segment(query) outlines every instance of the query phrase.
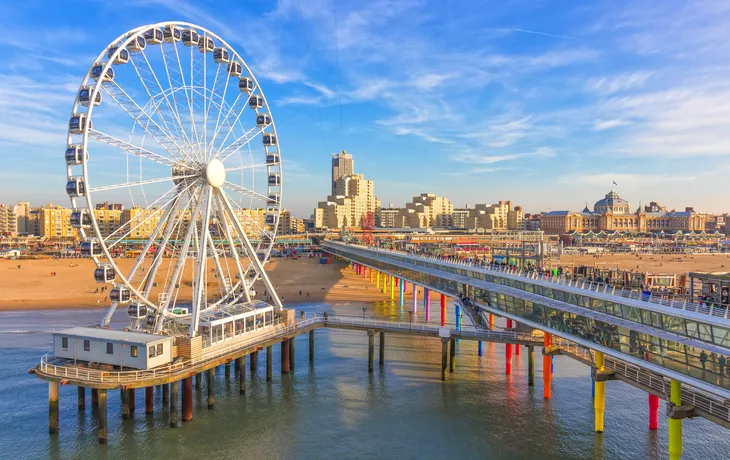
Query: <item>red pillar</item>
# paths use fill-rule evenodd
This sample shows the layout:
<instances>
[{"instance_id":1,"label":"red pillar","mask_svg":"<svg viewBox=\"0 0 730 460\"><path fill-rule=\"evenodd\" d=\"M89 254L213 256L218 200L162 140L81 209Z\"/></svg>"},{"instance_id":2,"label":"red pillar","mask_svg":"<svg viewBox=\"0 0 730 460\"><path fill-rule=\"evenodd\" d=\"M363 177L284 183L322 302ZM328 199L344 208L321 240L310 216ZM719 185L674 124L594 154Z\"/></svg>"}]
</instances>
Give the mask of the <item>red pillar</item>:
<instances>
[{"instance_id":1,"label":"red pillar","mask_svg":"<svg viewBox=\"0 0 730 460\"><path fill-rule=\"evenodd\" d=\"M520 356L520 347L519 345L515 345L515 356ZM512 327L516 329L517 327L517 321L513 321L512 323Z\"/></svg>"},{"instance_id":2,"label":"red pillar","mask_svg":"<svg viewBox=\"0 0 730 460\"><path fill-rule=\"evenodd\" d=\"M543 355L543 375L544 395L544 399L551 399L551 386L552 368L551 357ZM544 343L545 349L551 345L551 335L545 332L544 337Z\"/></svg>"},{"instance_id":3,"label":"red pillar","mask_svg":"<svg viewBox=\"0 0 730 460\"><path fill-rule=\"evenodd\" d=\"M658 417L659 401L659 397L651 394L650 393L648 397L649 405L649 430L658 430Z\"/></svg>"},{"instance_id":4,"label":"red pillar","mask_svg":"<svg viewBox=\"0 0 730 460\"><path fill-rule=\"evenodd\" d=\"M446 296L442 293L440 298L441 314L441 327L445 326L446 320Z\"/></svg>"},{"instance_id":5,"label":"red pillar","mask_svg":"<svg viewBox=\"0 0 730 460\"><path fill-rule=\"evenodd\" d=\"M506 375L511 375L512 373L512 359L513 345L508 343L507 345L506 343L505 356L505 371Z\"/></svg>"},{"instance_id":6,"label":"red pillar","mask_svg":"<svg viewBox=\"0 0 730 460\"><path fill-rule=\"evenodd\" d=\"M368 271L367 267L363 267L363 272L362 274L364 278L367 278L367 269Z\"/></svg>"}]
</instances>

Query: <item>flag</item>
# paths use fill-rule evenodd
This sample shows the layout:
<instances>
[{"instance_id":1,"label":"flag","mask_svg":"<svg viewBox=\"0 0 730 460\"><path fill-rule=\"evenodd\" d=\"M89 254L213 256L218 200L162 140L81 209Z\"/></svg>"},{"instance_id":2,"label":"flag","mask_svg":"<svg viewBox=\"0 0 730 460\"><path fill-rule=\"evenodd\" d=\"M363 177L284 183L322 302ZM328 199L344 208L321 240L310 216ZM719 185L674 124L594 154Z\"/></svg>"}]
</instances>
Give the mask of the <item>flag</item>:
<instances>
[{"instance_id":1,"label":"flag","mask_svg":"<svg viewBox=\"0 0 730 460\"><path fill-rule=\"evenodd\" d=\"M612 184L615 186L617 186L617 183L614 181L612 181Z\"/></svg>"}]
</instances>

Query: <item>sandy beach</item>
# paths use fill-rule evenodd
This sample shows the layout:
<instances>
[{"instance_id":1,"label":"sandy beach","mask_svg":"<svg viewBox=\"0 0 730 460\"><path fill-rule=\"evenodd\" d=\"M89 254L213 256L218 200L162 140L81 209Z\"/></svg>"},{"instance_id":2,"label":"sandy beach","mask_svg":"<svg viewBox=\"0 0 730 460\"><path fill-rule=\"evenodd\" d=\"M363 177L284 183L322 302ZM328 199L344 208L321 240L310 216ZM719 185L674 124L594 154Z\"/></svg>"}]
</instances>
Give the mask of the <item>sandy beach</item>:
<instances>
[{"instance_id":1,"label":"sandy beach","mask_svg":"<svg viewBox=\"0 0 730 460\"><path fill-rule=\"evenodd\" d=\"M108 305L107 292L93 292L104 285L95 282L93 275L95 264L89 259L44 259L40 260L0 260L0 311L9 310L87 308L96 308ZM296 259L274 259L266 265L266 269L279 294L286 304L322 301L336 302L341 301L382 301L390 298L377 290L374 285L355 275L354 270L347 270L345 264L337 261L330 265L319 265L316 258L300 258ZM129 270L133 259L123 259L117 262L123 270ZM190 283L190 270L186 268L182 283ZM259 281L255 286L258 293L264 294L263 284ZM181 290L189 296L189 288ZM159 288L152 291L154 298ZM181 300L188 300L181 294Z\"/></svg>"}]
</instances>

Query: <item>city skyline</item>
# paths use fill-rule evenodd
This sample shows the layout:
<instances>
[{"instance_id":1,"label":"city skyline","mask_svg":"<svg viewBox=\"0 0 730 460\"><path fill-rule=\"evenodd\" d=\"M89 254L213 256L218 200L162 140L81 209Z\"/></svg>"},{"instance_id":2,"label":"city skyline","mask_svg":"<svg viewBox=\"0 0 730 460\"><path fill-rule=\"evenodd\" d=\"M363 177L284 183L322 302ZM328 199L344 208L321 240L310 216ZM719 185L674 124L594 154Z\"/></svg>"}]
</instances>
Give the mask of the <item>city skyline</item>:
<instances>
[{"instance_id":1,"label":"city skyline","mask_svg":"<svg viewBox=\"0 0 730 460\"><path fill-rule=\"evenodd\" d=\"M601 2L562 11L520 2L511 5L462 2L448 7L429 2L407 1L350 2L338 6L336 28L330 2L309 2L304 10L291 0L242 6L223 1L214 8L187 1L153 0L128 3L135 8L119 9L109 2L89 3L83 8L30 4L0 7L9 25L0 37L7 46L1 50L0 79L3 86L0 151L6 162L0 194L4 203L30 200L35 205L51 202L65 206L63 163L64 134L75 90L94 58L117 34L142 24L177 16L212 28L239 50L262 82L280 133L285 185L283 204L298 216L308 217L314 204L328 193L330 154L346 149L358 158L358 170L376 183L376 194L384 204L402 204L423 191L448 197L459 206L509 198L531 212L581 208L584 201L604 194L615 180L617 192L633 203L656 200L673 209L694 206L699 212L726 213L717 185L730 168L730 133L724 125L730 117L726 107L716 102L730 95L723 66L715 62L727 52L726 6L713 2L665 2L660 5L650 2ZM79 21L96 24L114 21L114 28L67 27ZM225 19L213 13L226 10Z\"/></svg>"}]
</instances>

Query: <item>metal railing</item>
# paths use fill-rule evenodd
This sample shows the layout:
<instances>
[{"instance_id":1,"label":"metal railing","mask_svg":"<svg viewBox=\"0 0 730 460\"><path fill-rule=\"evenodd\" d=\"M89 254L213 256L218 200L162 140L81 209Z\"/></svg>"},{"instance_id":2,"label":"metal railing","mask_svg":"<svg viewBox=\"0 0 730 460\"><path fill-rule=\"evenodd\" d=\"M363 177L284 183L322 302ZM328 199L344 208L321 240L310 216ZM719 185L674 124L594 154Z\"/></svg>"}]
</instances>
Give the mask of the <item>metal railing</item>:
<instances>
[{"instance_id":1,"label":"metal railing","mask_svg":"<svg viewBox=\"0 0 730 460\"><path fill-rule=\"evenodd\" d=\"M338 244L346 247L351 246L361 249L372 251L381 254L394 254L429 260L455 267L466 267L486 270L495 273L500 273L538 281L544 281L564 286L626 298L632 300L646 302L654 304L723 318L730 319L730 306L724 305L715 305L709 306L703 303L691 302L685 298L679 300L673 295L663 295L652 292L647 295L643 291L624 289L605 283L600 283L564 275L554 276L548 273L541 274L534 270L528 270L518 269L505 265L488 264L484 265L460 260L451 260L426 254L410 253L396 250L327 241L326 244Z\"/></svg>"},{"instance_id":2,"label":"metal railing","mask_svg":"<svg viewBox=\"0 0 730 460\"><path fill-rule=\"evenodd\" d=\"M669 397L670 379L658 374L609 356L604 357L604 368L613 371L624 379L636 382L655 391L668 401ZM698 389L685 385L682 389L682 403L691 405L725 422L730 422L730 408L728 401ZM568 340L553 336L553 344L558 346L563 354L575 356L594 363L595 352Z\"/></svg>"}]
</instances>

